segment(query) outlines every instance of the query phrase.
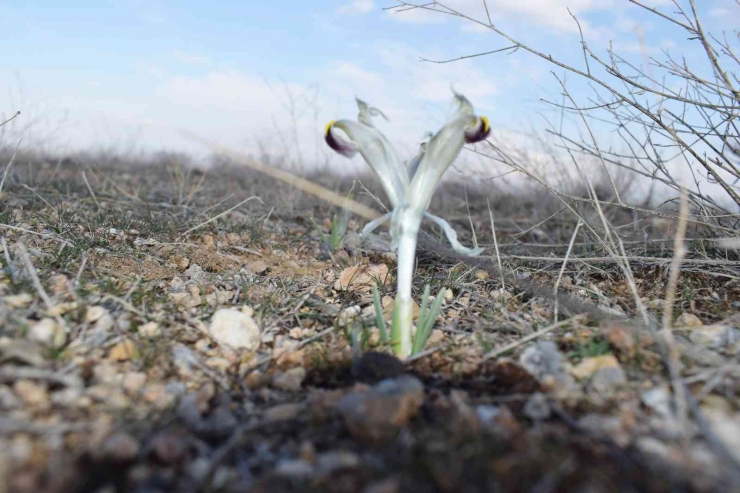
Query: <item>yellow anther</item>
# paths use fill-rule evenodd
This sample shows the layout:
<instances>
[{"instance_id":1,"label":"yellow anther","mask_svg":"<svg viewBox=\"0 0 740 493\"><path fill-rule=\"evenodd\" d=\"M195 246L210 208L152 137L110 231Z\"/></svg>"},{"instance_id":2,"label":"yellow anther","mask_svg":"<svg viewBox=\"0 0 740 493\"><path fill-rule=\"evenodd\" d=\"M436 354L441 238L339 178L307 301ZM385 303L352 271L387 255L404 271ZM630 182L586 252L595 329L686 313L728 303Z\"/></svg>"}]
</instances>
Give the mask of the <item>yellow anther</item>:
<instances>
[{"instance_id":1,"label":"yellow anther","mask_svg":"<svg viewBox=\"0 0 740 493\"><path fill-rule=\"evenodd\" d=\"M484 116L480 116L481 121L482 120L484 127L484 133L487 133L490 129L490 124L488 119Z\"/></svg>"},{"instance_id":2,"label":"yellow anther","mask_svg":"<svg viewBox=\"0 0 740 493\"><path fill-rule=\"evenodd\" d=\"M326 124L324 131L324 135L326 136L328 135L331 128L334 124L336 121L337 120L332 120Z\"/></svg>"}]
</instances>

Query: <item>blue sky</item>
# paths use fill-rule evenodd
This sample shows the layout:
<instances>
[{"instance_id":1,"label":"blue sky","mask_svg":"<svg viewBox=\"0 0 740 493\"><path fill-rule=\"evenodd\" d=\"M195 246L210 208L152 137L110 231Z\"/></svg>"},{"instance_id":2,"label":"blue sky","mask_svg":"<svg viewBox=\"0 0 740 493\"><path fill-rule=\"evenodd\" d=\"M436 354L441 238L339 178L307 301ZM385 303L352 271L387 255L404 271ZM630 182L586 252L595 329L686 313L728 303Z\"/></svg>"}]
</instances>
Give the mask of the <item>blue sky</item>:
<instances>
[{"instance_id":1,"label":"blue sky","mask_svg":"<svg viewBox=\"0 0 740 493\"><path fill-rule=\"evenodd\" d=\"M550 65L522 51L444 64L422 63L418 58L446 59L507 46L503 39L474 23L431 12L415 11L396 13L382 9L395 4L390 0L324 0L271 2L163 0L28 1L0 2L2 64L0 68L0 113L8 115L19 109L24 112L13 128L17 132L29 125L26 145L44 145L66 149L160 149L194 151L199 148L176 133L182 127L242 151L301 152L305 161L321 161L327 157L319 133L327 119L355 116L354 95L382 109L392 121L383 127L412 153L421 133L439 127L451 110L450 84L468 96L480 112L488 115L497 131L519 132L544 128L542 116L554 111L539 99L559 100L559 89ZM578 67L584 66L577 29L566 8L578 16L590 47L604 56L611 40L616 51L640 64L643 59L638 36L642 31L649 54L659 56L661 47L685 54L690 62L704 63L696 44L685 40L685 33L624 0L487 0L492 22L515 38ZM739 10L734 0L697 0L706 25L715 31L736 29L731 20ZM449 0L447 4L480 21L487 19L482 0ZM669 0L645 0L649 4L670 12ZM569 75L577 94L586 87Z\"/></svg>"}]
</instances>

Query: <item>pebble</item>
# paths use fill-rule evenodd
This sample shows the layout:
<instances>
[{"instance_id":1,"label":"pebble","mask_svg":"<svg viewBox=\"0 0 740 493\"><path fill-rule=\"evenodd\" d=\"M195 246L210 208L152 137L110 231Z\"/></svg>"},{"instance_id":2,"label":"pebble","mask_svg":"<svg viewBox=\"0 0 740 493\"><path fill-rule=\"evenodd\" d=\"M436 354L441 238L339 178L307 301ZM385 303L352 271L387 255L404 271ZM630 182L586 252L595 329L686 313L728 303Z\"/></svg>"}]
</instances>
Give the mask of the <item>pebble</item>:
<instances>
[{"instance_id":1,"label":"pebble","mask_svg":"<svg viewBox=\"0 0 740 493\"><path fill-rule=\"evenodd\" d=\"M380 441L393 437L399 429L408 423L412 417L416 415L424 400L424 388L422 382L415 377L407 375L403 375L397 378L384 380L368 390L348 394L341 398L337 405L337 409L349 431L352 435L361 440Z\"/></svg>"},{"instance_id":2,"label":"pebble","mask_svg":"<svg viewBox=\"0 0 740 493\"><path fill-rule=\"evenodd\" d=\"M524 349L520 357L520 364L538 381L547 389L565 390L574 386L573 378L566 371L565 359L553 341L540 341Z\"/></svg>"},{"instance_id":3,"label":"pebble","mask_svg":"<svg viewBox=\"0 0 740 493\"><path fill-rule=\"evenodd\" d=\"M313 474L313 466L307 462L301 459L281 459L276 465L274 473L279 476L290 477L306 477Z\"/></svg>"},{"instance_id":4,"label":"pebble","mask_svg":"<svg viewBox=\"0 0 740 493\"><path fill-rule=\"evenodd\" d=\"M392 478L387 479L383 480L372 483L365 487L362 491L362 493L399 493L401 490L401 486L399 480Z\"/></svg>"},{"instance_id":5,"label":"pebble","mask_svg":"<svg viewBox=\"0 0 740 493\"><path fill-rule=\"evenodd\" d=\"M109 353L109 359L117 361L127 361L131 359L135 359L139 357L138 349L135 343L130 339L125 339L112 347Z\"/></svg>"},{"instance_id":6,"label":"pebble","mask_svg":"<svg viewBox=\"0 0 740 493\"><path fill-rule=\"evenodd\" d=\"M726 447L735 458L736 461L740 461L740 414L736 413L732 415L721 410L713 409L704 409L705 416L718 439L724 443Z\"/></svg>"},{"instance_id":7,"label":"pebble","mask_svg":"<svg viewBox=\"0 0 740 493\"><path fill-rule=\"evenodd\" d=\"M659 386L642 392L641 399L644 405L663 417L670 417L673 415L672 408L672 401L671 394L667 386Z\"/></svg>"},{"instance_id":8,"label":"pebble","mask_svg":"<svg viewBox=\"0 0 740 493\"><path fill-rule=\"evenodd\" d=\"M178 433L168 430L157 433L152 439L150 445L150 453L152 458L163 465L170 466L180 463L185 457L189 449L189 445L185 437Z\"/></svg>"},{"instance_id":9,"label":"pebble","mask_svg":"<svg viewBox=\"0 0 740 493\"><path fill-rule=\"evenodd\" d=\"M363 354L357 363L352 368L352 373L357 381L365 383L374 384L385 379L399 377L404 371L404 364L394 356L384 353L373 351L368 351Z\"/></svg>"},{"instance_id":10,"label":"pebble","mask_svg":"<svg viewBox=\"0 0 740 493\"><path fill-rule=\"evenodd\" d=\"M157 322L149 322L138 327L138 333L142 336L152 338L161 335L161 330Z\"/></svg>"},{"instance_id":11,"label":"pebble","mask_svg":"<svg viewBox=\"0 0 740 493\"><path fill-rule=\"evenodd\" d=\"M676 327L699 327L704 325L702 321L696 315L684 312L675 320L674 325Z\"/></svg>"},{"instance_id":12,"label":"pebble","mask_svg":"<svg viewBox=\"0 0 740 493\"><path fill-rule=\"evenodd\" d=\"M334 289L338 291L370 291L373 284L377 282L385 283L390 279L388 266L384 264L374 264L366 266L360 265L346 268L340 274L334 285Z\"/></svg>"},{"instance_id":13,"label":"pebble","mask_svg":"<svg viewBox=\"0 0 740 493\"><path fill-rule=\"evenodd\" d=\"M13 393L7 386L1 385L0 388L0 410L10 410L15 409L21 406L21 401Z\"/></svg>"},{"instance_id":14,"label":"pebble","mask_svg":"<svg viewBox=\"0 0 740 493\"><path fill-rule=\"evenodd\" d=\"M18 380L13 387L14 391L28 407L43 409L48 409L51 405L49 394L46 388L29 380Z\"/></svg>"},{"instance_id":15,"label":"pebble","mask_svg":"<svg viewBox=\"0 0 740 493\"><path fill-rule=\"evenodd\" d=\"M60 316L75 310L79 307L79 303L75 301L70 302L65 302L57 304L50 308L45 311L46 315L50 317Z\"/></svg>"},{"instance_id":16,"label":"pebble","mask_svg":"<svg viewBox=\"0 0 740 493\"><path fill-rule=\"evenodd\" d=\"M737 347L740 342L740 330L728 325L709 325L694 328L689 333L689 338L693 343L715 349L720 349L735 346Z\"/></svg>"},{"instance_id":17,"label":"pebble","mask_svg":"<svg viewBox=\"0 0 740 493\"><path fill-rule=\"evenodd\" d=\"M100 306L92 306L86 309L85 316L85 322L89 324L97 322L101 318L108 313L104 307Z\"/></svg>"},{"instance_id":18,"label":"pebble","mask_svg":"<svg viewBox=\"0 0 740 493\"><path fill-rule=\"evenodd\" d=\"M44 345L55 349L60 348L66 343L67 336L64 327L60 326L54 319L49 318L45 318L29 328L29 336L31 339Z\"/></svg>"},{"instance_id":19,"label":"pebble","mask_svg":"<svg viewBox=\"0 0 740 493\"><path fill-rule=\"evenodd\" d=\"M118 432L107 438L100 449L98 458L111 461L117 463L127 463L131 462L137 457L139 450L139 442L130 434L123 432Z\"/></svg>"},{"instance_id":20,"label":"pebble","mask_svg":"<svg viewBox=\"0 0 740 493\"><path fill-rule=\"evenodd\" d=\"M267 409L264 413L264 419L269 422L285 421L289 421L294 419L306 409L305 405L301 403L288 403L284 404L281 404Z\"/></svg>"},{"instance_id":21,"label":"pebble","mask_svg":"<svg viewBox=\"0 0 740 493\"><path fill-rule=\"evenodd\" d=\"M550 417L551 413L551 409L546 397L543 393L537 392L528 397L523 409L523 413L528 417L534 421L541 421Z\"/></svg>"},{"instance_id":22,"label":"pebble","mask_svg":"<svg viewBox=\"0 0 740 493\"><path fill-rule=\"evenodd\" d=\"M261 341L261 337L260 328L251 316L241 311L233 309L220 309L215 312L212 318L207 332L219 343L230 347L234 349L243 349L249 351L254 351L259 348Z\"/></svg>"},{"instance_id":23,"label":"pebble","mask_svg":"<svg viewBox=\"0 0 740 493\"><path fill-rule=\"evenodd\" d=\"M32 302L33 298L31 294L25 293L17 295L11 295L3 297L4 302L11 308L15 309L24 308L28 306Z\"/></svg>"},{"instance_id":24,"label":"pebble","mask_svg":"<svg viewBox=\"0 0 740 493\"><path fill-rule=\"evenodd\" d=\"M123 386L126 391L130 393L135 393L139 391L145 384L147 380L147 376L146 373L140 372L130 372L125 374L123 378Z\"/></svg>"},{"instance_id":25,"label":"pebble","mask_svg":"<svg viewBox=\"0 0 740 493\"><path fill-rule=\"evenodd\" d=\"M296 392L301 390L303 381L306 375L306 370L302 367L297 367L278 374L273 378L272 383L273 387L282 390Z\"/></svg>"},{"instance_id":26,"label":"pebble","mask_svg":"<svg viewBox=\"0 0 740 493\"><path fill-rule=\"evenodd\" d=\"M591 358L587 358L575 367L571 369L571 373L580 380L587 379L591 379L591 383L596 390L607 391L618 385L626 383L626 377L622 368L614 355L609 354Z\"/></svg>"},{"instance_id":27,"label":"pebble","mask_svg":"<svg viewBox=\"0 0 740 493\"><path fill-rule=\"evenodd\" d=\"M322 453L317 456L316 463L316 474L320 476L330 474L335 471L341 469L353 468L359 466L360 462L359 456L353 452L341 450L335 450Z\"/></svg>"}]
</instances>

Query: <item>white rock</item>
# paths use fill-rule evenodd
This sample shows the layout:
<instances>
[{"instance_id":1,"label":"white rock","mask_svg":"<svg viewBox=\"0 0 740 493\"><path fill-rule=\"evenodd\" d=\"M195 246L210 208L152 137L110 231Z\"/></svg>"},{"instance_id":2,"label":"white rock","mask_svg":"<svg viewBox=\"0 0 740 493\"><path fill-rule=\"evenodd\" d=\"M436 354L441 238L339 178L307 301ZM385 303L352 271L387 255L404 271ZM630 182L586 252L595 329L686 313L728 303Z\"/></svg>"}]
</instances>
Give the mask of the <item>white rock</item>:
<instances>
[{"instance_id":1,"label":"white rock","mask_svg":"<svg viewBox=\"0 0 740 493\"><path fill-rule=\"evenodd\" d=\"M50 318L44 318L29 329L29 337L33 340L47 346L54 348L61 348L66 342L66 334L64 328L59 325L56 321Z\"/></svg>"},{"instance_id":2,"label":"white rock","mask_svg":"<svg viewBox=\"0 0 740 493\"><path fill-rule=\"evenodd\" d=\"M86 310L85 317L85 322L89 323L93 323L97 321L106 314L108 313L104 307L100 306L91 306Z\"/></svg>"},{"instance_id":3,"label":"white rock","mask_svg":"<svg viewBox=\"0 0 740 493\"><path fill-rule=\"evenodd\" d=\"M145 337L156 337L161 334L161 330L157 322L149 322L142 325L137 329L139 334Z\"/></svg>"},{"instance_id":4,"label":"white rock","mask_svg":"<svg viewBox=\"0 0 740 493\"><path fill-rule=\"evenodd\" d=\"M33 300L33 298L30 294L26 293L21 293L23 294L5 296L3 299L8 306L12 308L24 308L30 304Z\"/></svg>"},{"instance_id":5,"label":"white rock","mask_svg":"<svg viewBox=\"0 0 740 493\"><path fill-rule=\"evenodd\" d=\"M241 311L233 309L220 309L214 313L208 330L210 335L220 344L226 345L236 349L244 349L250 351L256 350L260 345L261 339L260 328L252 317Z\"/></svg>"}]
</instances>

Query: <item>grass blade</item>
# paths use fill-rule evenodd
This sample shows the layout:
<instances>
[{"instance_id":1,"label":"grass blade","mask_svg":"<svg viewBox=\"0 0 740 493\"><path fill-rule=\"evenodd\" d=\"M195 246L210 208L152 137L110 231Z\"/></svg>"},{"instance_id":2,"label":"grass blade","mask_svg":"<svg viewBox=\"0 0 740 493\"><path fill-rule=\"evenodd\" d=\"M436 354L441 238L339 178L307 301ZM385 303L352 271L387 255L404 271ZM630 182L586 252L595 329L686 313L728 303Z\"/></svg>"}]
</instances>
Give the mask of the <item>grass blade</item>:
<instances>
[{"instance_id":1,"label":"grass blade","mask_svg":"<svg viewBox=\"0 0 740 493\"><path fill-rule=\"evenodd\" d=\"M384 320L381 302L378 290L376 284L372 283L372 289L373 303L374 307L376 320L376 324L380 332L381 340L383 343L388 342L389 339L386 325Z\"/></svg>"}]
</instances>

